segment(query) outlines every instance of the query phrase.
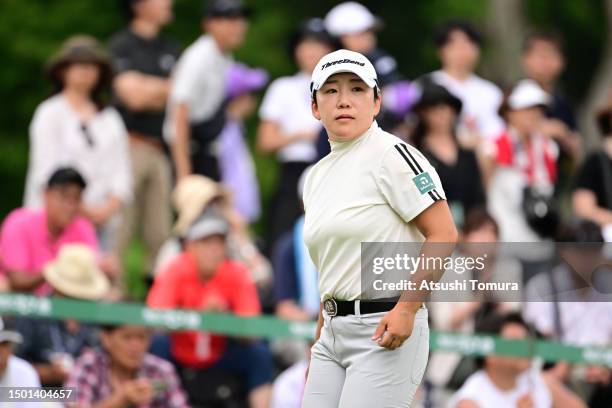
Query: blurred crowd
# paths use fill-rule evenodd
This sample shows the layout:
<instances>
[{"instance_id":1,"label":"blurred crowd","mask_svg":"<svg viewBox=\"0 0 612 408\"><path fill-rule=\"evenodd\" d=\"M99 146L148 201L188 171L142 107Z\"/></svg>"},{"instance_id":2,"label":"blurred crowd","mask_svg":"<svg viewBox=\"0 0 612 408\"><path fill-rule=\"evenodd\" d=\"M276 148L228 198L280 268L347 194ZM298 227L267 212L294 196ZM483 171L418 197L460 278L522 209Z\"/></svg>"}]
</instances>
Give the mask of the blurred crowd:
<instances>
[{"instance_id":1,"label":"blurred crowd","mask_svg":"<svg viewBox=\"0 0 612 408\"><path fill-rule=\"evenodd\" d=\"M440 59L440 69L413 79L404 78L394 58L378 46L377 35L385 23L358 2L344 2L322 17L304 20L284 45L296 66L295 74L271 80L264 67L254 68L234 60L231 53L245 41L252 9L238 0L208 0L201 21L202 35L185 48L161 30L172 21L172 0L123 0L126 24L108 40L79 35L69 38L49 60L45 70L54 92L34 110L29 130L30 150L23 206L5 216L0 233L0 290L94 301L129 301L122 264L128 247L136 238L144 247L143 275L148 289L147 306L229 312L248 317L271 313L284 320L315 320L319 310L316 272L302 239L303 213L301 194L304 175L308 167L330 152L325 130L312 116L309 86L312 71L321 56L342 47L365 54L376 67L383 100L378 125L424 152L439 174L463 243L527 242L571 242L603 244L612 240L612 98L594 114L600 129L598 148L588 153L575 121L573 103L565 96L558 81L565 65L563 40L560 33L537 31L525 35L520 62L525 79L501 87L476 74L484 38L468 20L442 23L430 40ZM161 332L134 325L96 326L80 322L4 317L0 331L0 386L76 386L76 407L300 407L309 350L307 342L228 337L204 332ZM524 358L493 356L478 359L434 351L418 397L423 407L609 407L612 400L611 371L606 367L544 362ZM539 336L579 346L612 344L612 304L600 301L587 287L570 302L509 303L487 298L464 303L430 302L432 329L465 333L482 332L513 339ZM520 253L514 269L528 286L572 285L572 262L591 262L597 252L568 251L555 266L537 254ZM271 202L264 236L254 236L249 227L262 216L260 192L245 120L257 115L256 148L261 154L274 154L279 164L279 179Z\"/></svg>"}]
</instances>

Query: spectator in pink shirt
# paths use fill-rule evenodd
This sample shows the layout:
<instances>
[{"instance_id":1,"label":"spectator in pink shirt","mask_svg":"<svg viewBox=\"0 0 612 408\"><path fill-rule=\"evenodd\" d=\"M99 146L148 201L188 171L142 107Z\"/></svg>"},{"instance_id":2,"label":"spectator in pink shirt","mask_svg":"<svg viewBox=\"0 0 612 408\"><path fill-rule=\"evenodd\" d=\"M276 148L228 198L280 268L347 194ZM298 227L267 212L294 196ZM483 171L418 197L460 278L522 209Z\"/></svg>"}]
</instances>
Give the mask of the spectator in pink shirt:
<instances>
[{"instance_id":1,"label":"spectator in pink shirt","mask_svg":"<svg viewBox=\"0 0 612 408\"><path fill-rule=\"evenodd\" d=\"M38 295L49 295L52 288L46 283L42 273L44 266L55 258L63 245L70 243L80 243L88 246L98 253L98 245L94 228L90 221L79 215L82 194L86 186L84 178L73 168L60 168L55 171L48 180L44 195L44 206L40 209L19 208L11 212L4 221L0 233L0 249L1 273L7 278L12 290L22 292L31 292Z\"/></svg>"}]
</instances>

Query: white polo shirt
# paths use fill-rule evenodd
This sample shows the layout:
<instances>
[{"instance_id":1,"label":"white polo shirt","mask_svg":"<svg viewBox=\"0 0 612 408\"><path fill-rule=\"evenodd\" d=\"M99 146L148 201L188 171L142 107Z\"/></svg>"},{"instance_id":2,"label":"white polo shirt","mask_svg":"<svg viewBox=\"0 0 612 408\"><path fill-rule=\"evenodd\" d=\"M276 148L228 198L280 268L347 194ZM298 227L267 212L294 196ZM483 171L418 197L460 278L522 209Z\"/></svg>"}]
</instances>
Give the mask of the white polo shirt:
<instances>
[{"instance_id":1,"label":"white polo shirt","mask_svg":"<svg viewBox=\"0 0 612 408\"><path fill-rule=\"evenodd\" d=\"M349 142L331 142L331 153L313 166L306 179L304 190L305 221L304 228L304 238L311 257L319 272L319 289L322 300L331 297L342 300L361 299L361 242L424 242L424 237L411 221L434 202L445 197L439 177L434 169L418 150L379 128L375 121L363 135Z\"/></svg>"},{"instance_id":2,"label":"white polo shirt","mask_svg":"<svg viewBox=\"0 0 612 408\"><path fill-rule=\"evenodd\" d=\"M233 61L231 55L222 52L211 35L203 35L186 49L176 64L171 78L172 84L167 107L166 118L164 124L164 137L166 141L171 142L173 137L173 111L176 104L183 103L187 104L189 108L189 117L192 122L201 122L211 119L221 106L226 96L226 82L227 72Z\"/></svg>"},{"instance_id":3,"label":"white polo shirt","mask_svg":"<svg viewBox=\"0 0 612 408\"><path fill-rule=\"evenodd\" d=\"M311 111L311 96L309 90L310 76L300 71L293 76L281 77L272 82L265 94L259 110L259 119L273 122L277 125L284 136L289 137L296 133L307 132L319 132L323 126L314 118ZM316 143L303 140L297 140L279 149L277 156L280 162L313 162L317 157Z\"/></svg>"},{"instance_id":4,"label":"white polo shirt","mask_svg":"<svg viewBox=\"0 0 612 408\"><path fill-rule=\"evenodd\" d=\"M498 116L498 110L502 102L503 95L500 89L493 83L473 74L463 81L460 81L450 76L442 70L438 70L431 74L433 80L444 87L463 102L462 112L462 117L474 121L477 129L485 139L492 139L498 136L504 128L503 120Z\"/></svg>"}]
</instances>

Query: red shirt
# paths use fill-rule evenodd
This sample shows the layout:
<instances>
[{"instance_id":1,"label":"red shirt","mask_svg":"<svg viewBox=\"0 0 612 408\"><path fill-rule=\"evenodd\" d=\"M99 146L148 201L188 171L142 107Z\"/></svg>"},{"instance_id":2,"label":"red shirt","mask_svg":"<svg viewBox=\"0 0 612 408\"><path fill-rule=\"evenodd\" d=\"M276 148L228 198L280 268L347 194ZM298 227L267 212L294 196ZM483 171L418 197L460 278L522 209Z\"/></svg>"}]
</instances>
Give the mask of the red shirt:
<instances>
[{"instance_id":1,"label":"red shirt","mask_svg":"<svg viewBox=\"0 0 612 408\"><path fill-rule=\"evenodd\" d=\"M199 276L195 259L191 254L184 252L176 257L156 278L147 298L147 303L150 307L167 309L176 308L206 311L208 304L220 305L222 311L230 312L244 316L253 316L262 313L255 285L252 281L248 270L241 264L228 260L222 263L212 278L207 281L202 280ZM202 332L188 331L190 332L176 332L171 335L171 348L173 356L182 365L194 368L205 368L215 363L224 353L226 346L226 337Z\"/></svg>"}]
</instances>

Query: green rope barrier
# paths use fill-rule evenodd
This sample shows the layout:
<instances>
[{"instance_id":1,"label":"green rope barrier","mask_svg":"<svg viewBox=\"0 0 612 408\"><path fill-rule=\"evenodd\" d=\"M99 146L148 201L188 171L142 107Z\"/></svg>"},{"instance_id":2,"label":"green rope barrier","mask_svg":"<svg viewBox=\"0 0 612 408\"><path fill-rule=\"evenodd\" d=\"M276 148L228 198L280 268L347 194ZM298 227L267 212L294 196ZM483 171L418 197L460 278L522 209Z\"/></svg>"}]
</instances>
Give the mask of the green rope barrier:
<instances>
[{"instance_id":1,"label":"green rope barrier","mask_svg":"<svg viewBox=\"0 0 612 408\"><path fill-rule=\"evenodd\" d=\"M223 313L200 312L191 310L166 310L152 309L140 304L91 302L60 298L48 298L17 294L0 294L0 314L55 319L74 319L85 322L100 324L131 324L175 330L201 330L225 335L259 337L271 339L288 338L310 340L315 336L315 322L290 322L267 316L253 317L246 318ZM530 357L537 356L546 361L561 361L602 365L612 367L612 348L598 347L576 347L549 341L519 340L510 340L492 336L474 335L440 332L431 330L430 335L430 350L454 352L464 355L483 356L496 354L519 357Z\"/></svg>"}]
</instances>

